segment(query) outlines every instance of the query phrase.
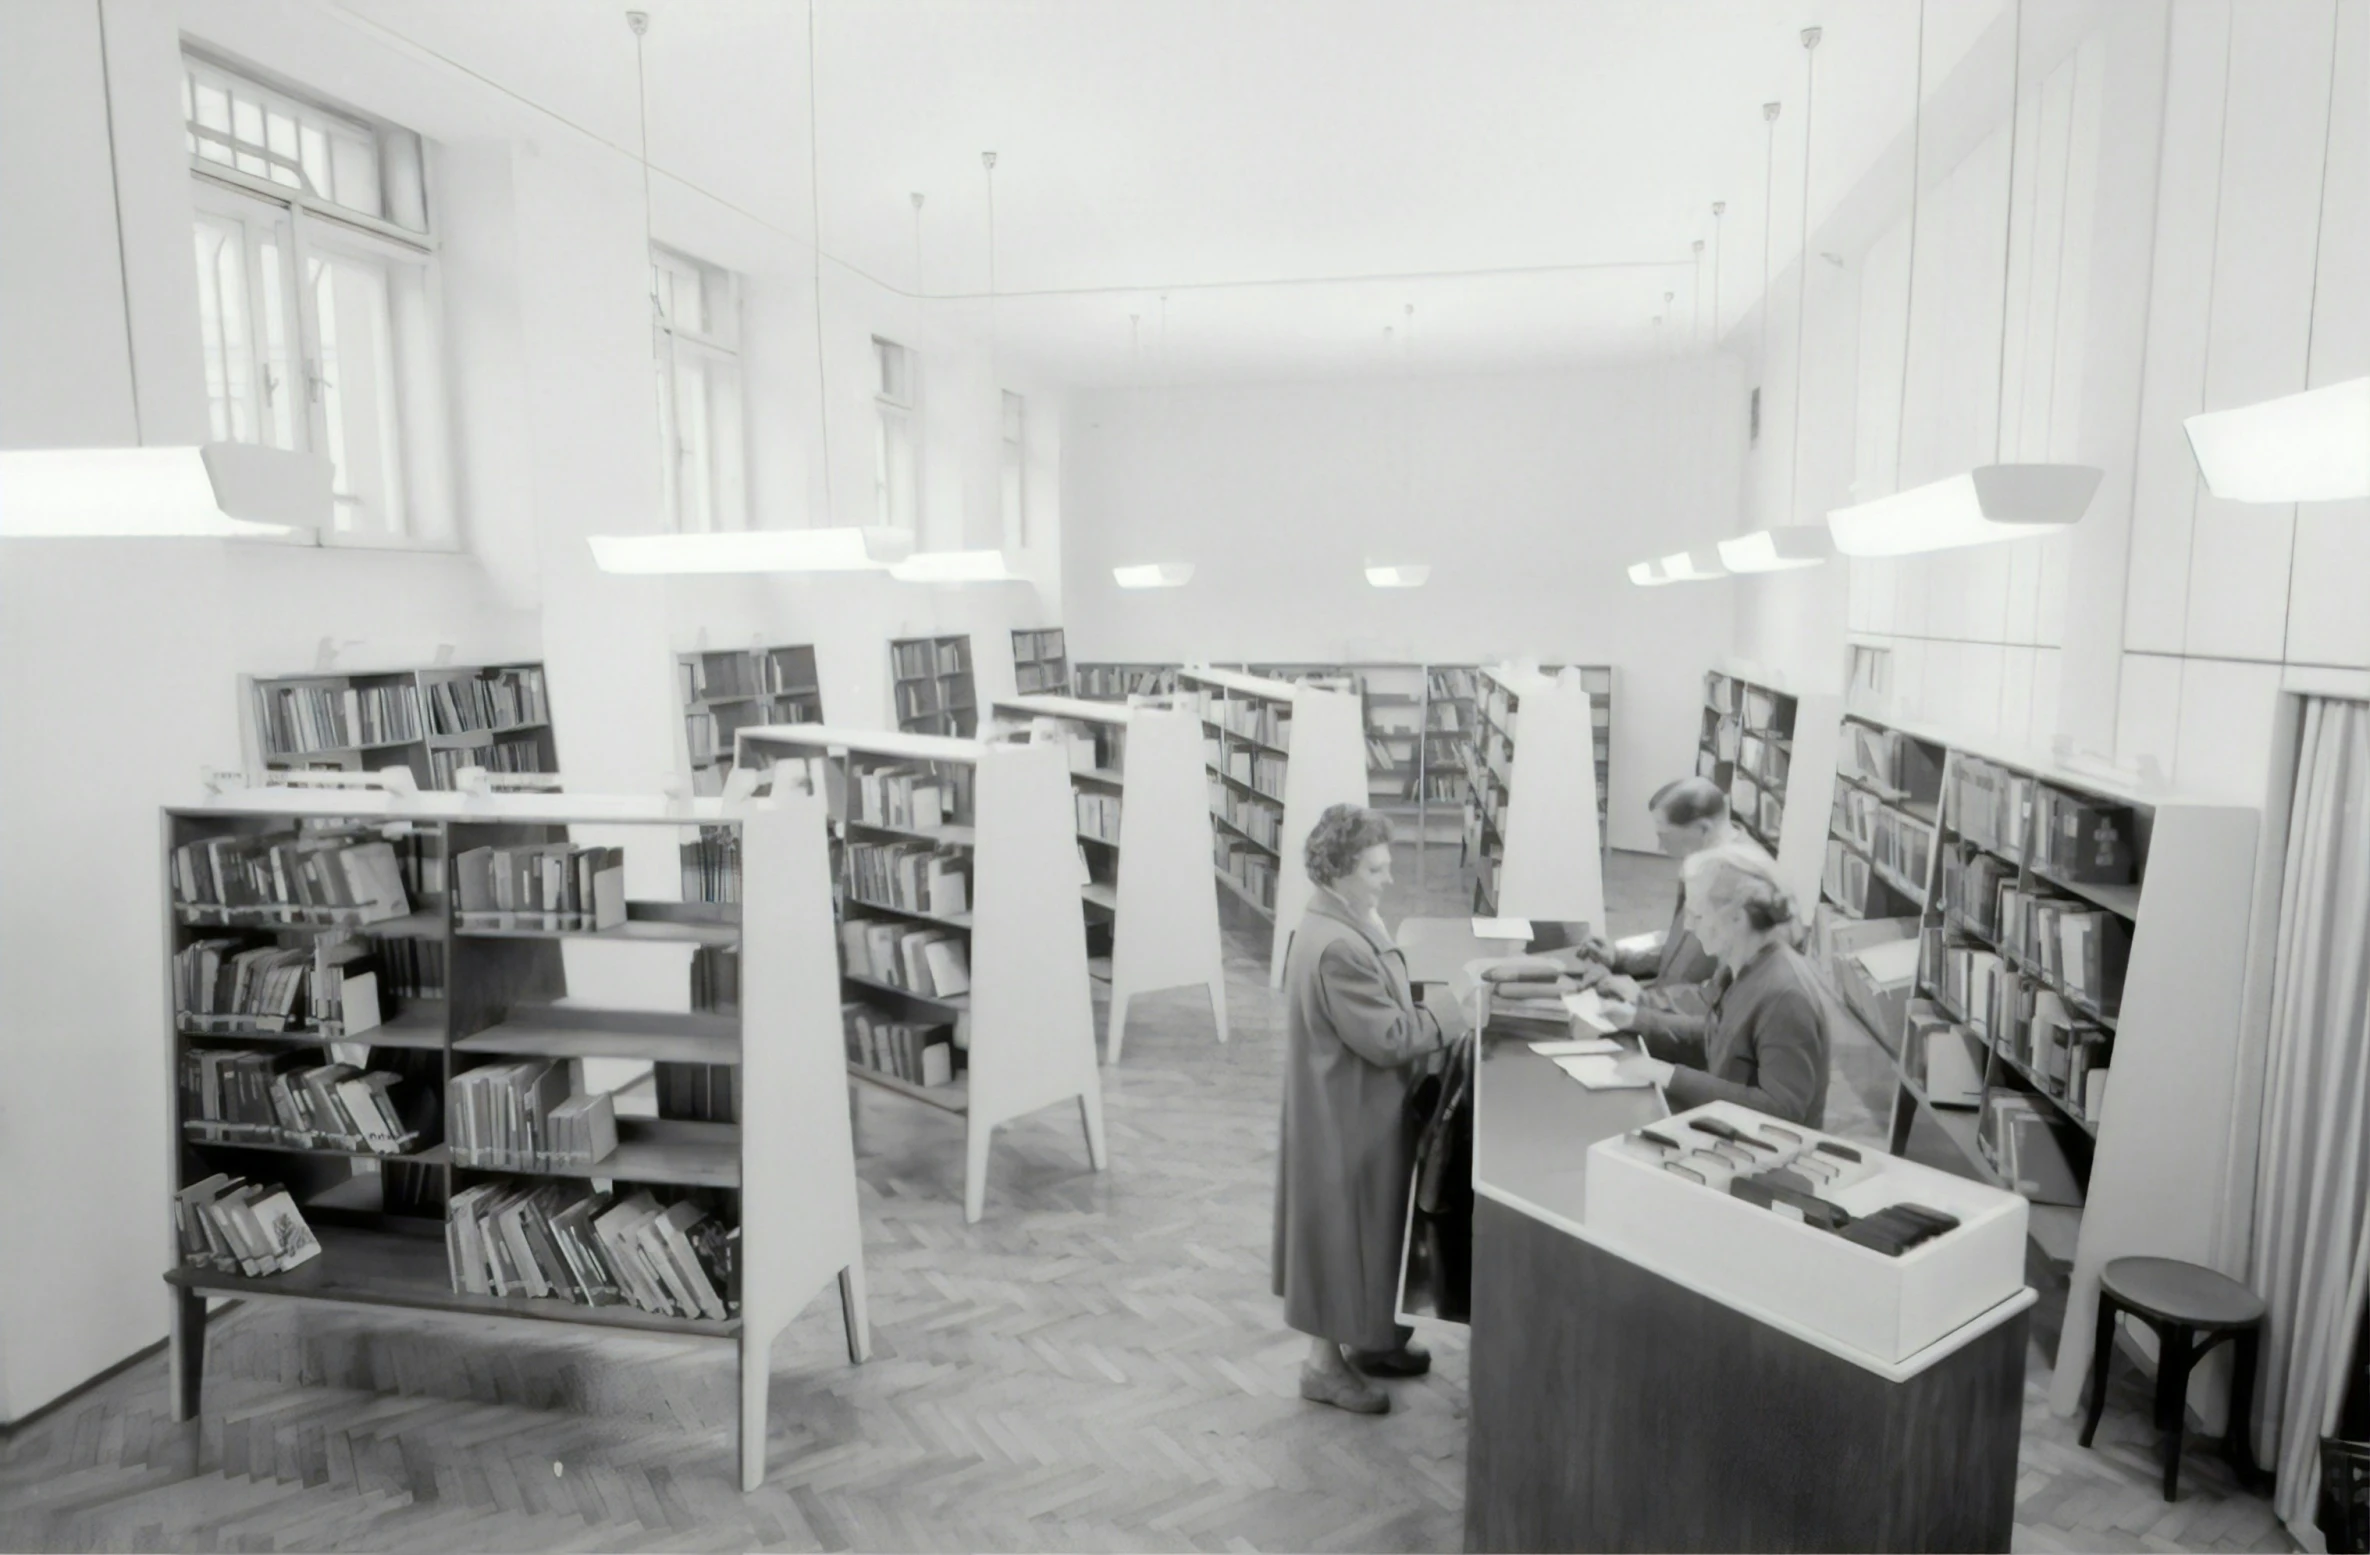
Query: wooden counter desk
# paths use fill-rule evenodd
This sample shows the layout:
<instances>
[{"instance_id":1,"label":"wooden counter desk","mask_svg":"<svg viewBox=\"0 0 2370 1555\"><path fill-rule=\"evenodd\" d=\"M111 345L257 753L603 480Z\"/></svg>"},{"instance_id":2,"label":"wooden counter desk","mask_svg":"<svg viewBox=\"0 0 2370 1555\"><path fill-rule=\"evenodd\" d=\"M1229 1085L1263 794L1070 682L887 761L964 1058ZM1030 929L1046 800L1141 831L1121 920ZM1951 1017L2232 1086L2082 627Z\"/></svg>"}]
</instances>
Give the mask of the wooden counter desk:
<instances>
[{"instance_id":1,"label":"wooden counter desk","mask_svg":"<svg viewBox=\"0 0 2370 1555\"><path fill-rule=\"evenodd\" d=\"M2030 1289L1898 1364L1887 1364L1669 1277L1590 1237L1583 1224L1589 1146L1665 1114L1654 1090L1588 1091L1517 1037L1489 1036L1477 1071L1474 1164L1475 1202L1466 1542L1468 1551L1773 1550L2007 1550L2011 1533Z\"/></svg>"}]
</instances>

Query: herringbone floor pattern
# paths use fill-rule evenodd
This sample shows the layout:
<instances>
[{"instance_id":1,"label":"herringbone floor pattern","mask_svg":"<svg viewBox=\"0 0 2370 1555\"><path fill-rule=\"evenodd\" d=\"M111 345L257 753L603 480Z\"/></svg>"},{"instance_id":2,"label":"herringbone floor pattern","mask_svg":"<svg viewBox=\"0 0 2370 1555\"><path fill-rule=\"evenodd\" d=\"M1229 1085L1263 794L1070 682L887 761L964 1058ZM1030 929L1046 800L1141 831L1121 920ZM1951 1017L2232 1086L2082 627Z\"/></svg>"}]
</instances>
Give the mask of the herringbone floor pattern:
<instances>
[{"instance_id":1,"label":"herringbone floor pattern","mask_svg":"<svg viewBox=\"0 0 2370 1555\"><path fill-rule=\"evenodd\" d=\"M1104 1074L1112 1170L1089 1172L1071 1108L1024 1121L997 1145L986 1220L963 1226L959 1120L862 1088L858 1140L876 1357L848 1366L831 1297L817 1302L776 1348L766 1485L745 1497L734 1488L732 1355L725 1347L527 1324L253 1302L214 1323L203 1418L172 1424L162 1356L139 1363L0 1442L0 1549L114 1550L1135 1549L1452 1550L1460 1547L1467 1365L1464 1329L1430 1324L1433 1375L1393 1386L1394 1413L1376 1421L1304 1405L1294 1389L1303 1340L1282 1328L1267 1269L1281 1029L1263 971L1265 933L1229 932L1233 1044L1218 1049L1197 991L1140 1002L1123 1067ZM2136 1398L2121 1398L2093 1454L2039 1405L2040 1356L2028 1401L2019 1549L2284 1549L2263 1502L2236 1495L2204 1453L2193 1456L2177 1507L2155 1499L2152 1441ZM1833 1124L1866 1138L1880 1129L1883 1073L1856 1039L1839 1044ZM1618 854L1608 884L1617 932L1652 926L1667 912L1668 866ZM1402 891L1391 912L1455 911L1458 886L1436 850L1429 892Z\"/></svg>"}]
</instances>

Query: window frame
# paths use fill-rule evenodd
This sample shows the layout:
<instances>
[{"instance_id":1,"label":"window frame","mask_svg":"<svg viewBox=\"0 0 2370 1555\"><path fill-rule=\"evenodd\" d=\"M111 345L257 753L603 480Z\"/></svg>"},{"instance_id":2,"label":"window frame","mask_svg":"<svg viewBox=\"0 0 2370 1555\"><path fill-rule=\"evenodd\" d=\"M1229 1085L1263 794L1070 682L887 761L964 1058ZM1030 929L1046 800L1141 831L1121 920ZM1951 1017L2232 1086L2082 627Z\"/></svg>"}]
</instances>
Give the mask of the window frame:
<instances>
[{"instance_id":1,"label":"window frame","mask_svg":"<svg viewBox=\"0 0 2370 1555\"><path fill-rule=\"evenodd\" d=\"M662 502L672 533L736 532L749 528L745 371L740 346L742 284L739 274L659 242L650 244L653 367L662 461ZM699 377L703 408L701 422L706 501L698 526L686 525L684 499L686 460L692 453L683 436L684 381L688 374ZM697 328L670 317L660 298L656 277L662 272L674 279L669 291L679 297L686 281L698 288L701 317ZM719 375L730 380L730 408L720 413L717 391Z\"/></svg>"},{"instance_id":2,"label":"window frame","mask_svg":"<svg viewBox=\"0 0 2370 1555\"><path fill-rule=\"evenodd\" d=\"M875 460L876 520L884 526L902 529L919 536L922 522L918 354L911 348L877 333L871 337L875 361ZM898 512L897 463L902 460L904 512ZM892 383L892 377L902 377L902 385ZM899 371L891 373L892 361Z\"/></svg>"}]
</instances>

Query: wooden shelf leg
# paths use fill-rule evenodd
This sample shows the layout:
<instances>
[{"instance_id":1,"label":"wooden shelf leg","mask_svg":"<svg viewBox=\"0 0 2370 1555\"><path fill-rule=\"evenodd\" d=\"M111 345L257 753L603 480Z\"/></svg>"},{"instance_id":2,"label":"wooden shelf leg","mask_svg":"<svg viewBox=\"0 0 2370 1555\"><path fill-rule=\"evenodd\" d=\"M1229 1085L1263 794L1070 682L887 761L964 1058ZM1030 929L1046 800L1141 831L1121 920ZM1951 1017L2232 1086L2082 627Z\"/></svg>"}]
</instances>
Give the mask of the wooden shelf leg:
<instances>
[{"instance_id":1,"label":"wooden shelf leg","mask_svg":"<svg viewBox=\"0 0 2370 1555\"><path fill-rule=\"evenodd\" d=\"M207 1322L207 1299L203 1294L176 1288L173 1292L170 1328L170 1364L175 1422L187 1422L200 1414Z\"/></svg>"},{"instance_id":2,"label":"wooden shelf leg","mask_svg":"<svg viewBox=\"0 0 2370 1555\"><path fill-rule=\"evenodd\" d=\"M1221 964L1206 981L1218 1040L1223 1045L1229 1041L1229 1027L1223 965Z\"/></svg>"},{"instance_id":3,"label":"wooden shelf leg","mask_svg":"<svg viewBox=\"0 0 2370 1555\"><path fill-rule=\"evenodd\" d=\"M965 1184L965 1223L976 1224L984 1215L984 1200L987 1183L988 1162L994 1123L973 1113L968 1119Z\"/></svg>"},{"instance_id":4,"label":"wooden shelf leg","mask_svg":"<svg viewBox=\"0 0 2370 1555\"><path fill-rule=\"evenodd\" d=\"M860 1254L857 1259L841 1270L838 1277L851 1362L860 1364L870 1359L871 1349L865 1278Z\"/></svg>"},{"instance_id":5,"label":"wooden shelf leg","mask_svg":"<svg viewBox=\"0 0 2370 1555\"><path fill-rule=\"evenodd\" d=\"M1096 1171L1103 1171L1108 1166L1099 1083L1092 1083L1078 1095L1091 1166Z\"/></svg>"},{"instance_id":6,"label":"wooden shelf leg","mask_svg":"<svg viewBox=\"0 0 2370 1555\"><path fill-rule=\"evenodd\" d=\"M745 1324L740 1339L740 1403L739 1436L740 1482L743 1493L755 1491L763 1482L766 1459L771 1336Z\"/></svg>"}]
</instances>

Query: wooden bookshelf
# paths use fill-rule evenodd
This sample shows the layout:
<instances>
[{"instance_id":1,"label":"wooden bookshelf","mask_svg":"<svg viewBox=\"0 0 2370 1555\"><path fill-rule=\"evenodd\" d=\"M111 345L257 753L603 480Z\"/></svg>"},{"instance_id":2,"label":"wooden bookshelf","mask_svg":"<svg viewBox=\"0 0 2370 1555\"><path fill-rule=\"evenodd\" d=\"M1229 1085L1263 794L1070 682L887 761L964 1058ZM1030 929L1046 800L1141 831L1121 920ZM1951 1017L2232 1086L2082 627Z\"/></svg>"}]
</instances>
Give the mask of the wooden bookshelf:
<instances>
[{"instance_id":1,"label":"wooden bookshelf","mask_svg":"<svg viewBox=\"0 0 2370 1555\"><path fill-rule=\"evenodd\" d=\"M1187 985L1206 986L1219 1041L1227 1040L1225 984L1215 892L1200 889L1215 832L1205 796L1199 719L1189 710L1140 703L1125 706L1063 697L1023 695L993 702L994 727L1000 738L1049 738L1065 751L1078 819L1089 964L1107 955L1111 987L1105 1061L1119 1062L1131 999L1138 994Z\"/></svg>"},{"instance_id":2,"label":"wooden bookshelf","mask_svg":"<svg viewBox=\"0 0 2370 1555\"><path fill-rule=\"evenodd\" d=\"M1475 738L1467 757L1467 856L1474 869L1473 911L1477 916L1585 923L1600 933L1605 923L1602 846L1597 707L1582 670L1567 667L1552 678L1544 673L1501 666L1479 670Z\"/></svg>"},{"instance_id":3,"label":"wooden bookshelf","mask_svg":"<svg viewBox=\"0 0 2370 1555\"><path fill-rule=\"evenodd\" d=\"M1733 824L1774 856L1806 917L1819 901L1828 848L1842 705L1836 695L1799 693L1783 688L1768 674L1731 667L1706 672L1696 771L1728 794Z\"/></svg>"},{"instance_id":4,"label":"wooden bookshelf","mask_svg":"<svg viewBox=\"0 0 2370 1555\"><path fill-rule=\"evenodd\" d=\"M222 840L352 835L390 842L404 860L410 914L362 925L261 924L229 931L175 904L166 911L168 951L231 933L247 944L303 950L350 937L374 946L383 1027L350 1032L342 1025L253 1036L169 1033L177 1076L185 1056L207 1051L316 1049L299 1062L345 1061L398 1075L395 1095L418 1140L399 1156L199 1138L184 1087L172 1102L176 1191L218 1172L286 1186L321 1244L319 1254L287 1272L257 1276L187 1261L171 1218L167 1225L176 1419L198 1411L208 1296L274 1297L556 1322L735 1342L739 1357L739 1470L745 1490L763 1480L771 1342L822 1288L837 1279L852 1360L870 1351L850 1125L842 1100L824 799L791 788L730 807L713 800L250 790L164 815L165 877L175 882L175 849ZM445 1218L455 1193L485 1183L601 1185L697 1202L734 1233L723 1318L521 1295L464 1293L447 1249ZM566 1064L571 1090L584 1092L586 1060L628 1061L649 1075L657 1115L622 1106L616 1149L596 1161L499 1170L457 1163L447 1138L453 1082L485 1064L537 1060ZM452 886L455 862L474 849L561 845L623 848L627 877L706 881L707 898L626 901L630 935L463 927ZM562 945L616 938L642 945L668 930L694 973L679 1011L606 1009L571 1001ZM727 1000L701 999L696 964L738 954L753 949ZM735 867L700 877L683 850L731 854ZM612 1097L640 1093L638 1076Z\"/></svg>"},{"instance_id":5,"label":"wooden bookshelf","mask_svg":"<svg viewBox=\"0 0 2370 1555\"><path fill-rule=\"evenodd\" d=\"M1103 701L1124 701L1131 696L1167 697L1177 691L1177 664L1126 662L1076 663L1073 672L1075 694L1083 699Z\"/></svg>"},{"instance_id":6,"label":"wooden bookshelf","mask_svg":"<svg viewBox=\"0 0 2370 1555\"><path fill-rule=\"evenodd\" d=\"M1271 925L1271 984L1280 985L1289 941L1313 891L1300 857L1308 834L1322 810L1335 803L1365 804L1367 796L1362 710L1353 693L1205 666L1189 666L1179 672L1179 695L1191 697L1201 722L1207 791L1214 822L1213 858L1220 886Z\"/></svg>"},{"instance_id":7,"label":"wooden bookshelf","mask_svg":"<svg viewBox=\"0 0 2370 1555\"><path fill-rule=\"evenodd\" d=\"M407 766L421 789L452 790L463 766L480 766L505 777L506 786L557 789L558 765L544 669L540 663L522 661L487 665L445 665L369 672L240 677L247 765L251 771L336 770L360 772Z\"/></svg>"},{"instance_id":8,"label":"wooden bookshelf","mask_svg":"<svg viewBox=\"0 0 2370 1555\"><path fill-rule=\"evenodd\" d=\"M823 721L823 710L815 650L812 645L758 645L738 650L700 650L676 655L678 693L684 712L685 750L695 794L718 795L733 766L735 739L740 728Z\"/></svg>"},{"instance_id":9,"label":"wooden bookshelf","mask_svg":"<svg viewBox=\"0 0 2370 1555\"><path fill-rule=\"evenodd\" d=\"M835 827L843 1061L849 1077L965 1117L965 1218L975 1224L984 1212L989 1152L996 1126L1058 1102L1077 1101L1092 1169L1104 1170L1106 1155L1078 872L1077 814L1065 750L1050 744L1002 743L802 724L741 732L740 759L820 773ZM959 948L965 986L958 992L912 976L900 942L893 969L858 963L847 935L896 934L897 924L937 932ZM935 789L943 818L926 826L900 822L894 793ZM925 1050L944 1043L947 1073L933 1084ZM960 877L962 910L955 910L950 880ZM897 859L915 859L910 877Z\"/></svg>"},{"instance_id":10,"label":"wooden bookshelf","mask_svg":"<svg viewBox=\"0 0 2370 1555\"><path fill-rule=\"evenodd\" d=\"M978 728L978 703L969 635L958 635L892 640L890 646L893 703L898 730L909 733L970 740Z\"/></svg>"},{"instance_id":11,"label":"wooden bookshelf","mask_svg":"<svg viewBox=\"0 0 2370 1555\"><path fill-rule=\"evenodd\" d=\"M1071 689L1071 675L1067 660L1065 632L1059 627L1040 629L1013 629L1011 633L1015 673L1015 688L1021 694L1068 695Z\"/></svg>"},{"instance_id":12,"label":"wooden bookshelf","mask_svg":"<svg viewBox=\"0 0 2370 1555\"><path fill-rule=\"evenodd\" d=\"M1844 719L1833 843L1866 860L1886 902L1905 889L1921 938L1913 996L1892 1039L1898 1069L1890 1147L1902 1152L1919 1112L1941 1125L1975 1176L2034 1198L2030 1237L2070 1283L2050 1397L2061 1414L2076 1407L2090 1358L2099 1269L2116 1256L2162 1256L2213 1266L2218 1255L2212 1211L2224 1187L2233 1106L2228 1086L2200 1081L2232 1072L2237 1054L2259 811L2139 788L2047 757L1969 742L1935 729L1855 713ZM2096 815L2128 845L2129 871L2066 865L2064 816ZM1936 1104L1927 1084L1931 1043L1962 1043L1980 1082L1973 1110ZM1901 852L1930 837L1924 859Z\"/></svg>"}]
</instances>

